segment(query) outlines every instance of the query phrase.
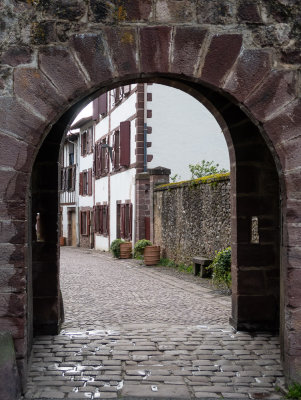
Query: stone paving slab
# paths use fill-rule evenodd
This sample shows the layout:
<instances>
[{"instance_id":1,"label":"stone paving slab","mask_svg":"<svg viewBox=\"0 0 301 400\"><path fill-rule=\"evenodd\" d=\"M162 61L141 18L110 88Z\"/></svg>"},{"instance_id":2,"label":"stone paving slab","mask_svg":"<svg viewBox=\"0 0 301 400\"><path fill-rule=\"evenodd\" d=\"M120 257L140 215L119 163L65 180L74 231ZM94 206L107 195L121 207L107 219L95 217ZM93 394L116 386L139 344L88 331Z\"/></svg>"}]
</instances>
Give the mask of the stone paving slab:
<instances>
[{"instance_id":1,"label":"stone paving slab","mask_svg":"<svg viewBox=\"0 0 301 400\"><path fill-rule=\"evenodd\" d=\"M284 383L280 363L279 341L277 337L266 333L251 334L244 332L235 332L227 323L230 310L229 298L219 297L208 288L170 276L164 276L155 270L145 270L134 261L115 261L107 254L77 249L63 248L62 253L62 286L67 320L60 335L35 337L32 362L25 399L105 399L109 398L134 399L198 399L223 398L232 399L279 399L283 397L274 388ZM82 266L87 266L87 274Z\"/></svg>"}]
</instances>

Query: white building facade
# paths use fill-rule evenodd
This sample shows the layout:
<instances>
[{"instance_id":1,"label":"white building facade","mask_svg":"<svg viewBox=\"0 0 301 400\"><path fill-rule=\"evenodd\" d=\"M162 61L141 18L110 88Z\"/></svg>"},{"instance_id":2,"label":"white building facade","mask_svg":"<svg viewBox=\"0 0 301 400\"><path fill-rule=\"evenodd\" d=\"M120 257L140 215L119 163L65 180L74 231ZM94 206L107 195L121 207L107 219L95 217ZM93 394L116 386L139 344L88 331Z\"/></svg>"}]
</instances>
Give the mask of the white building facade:
<instances>
[{"instance_id":1,"label":"white building facade","mask_svg":"<svg viewBox=\"0 0 301 400\"><path fill-rule=\"evenodd\" d=\"M139 83L114 89L102 95L93 101L93 114L81 119L72 125L71 130L78 129L77 152L77 169L78 184L75 183L76 193L74 202L78 224L76 245L103 250L108 250L112 241L118 237L134 242L143 238L152 239L152 208L151 193L153 184L167 182L170 174L182 179L190 179L189 164L195 164L204 159L209 161L214 160L223 168L229 169L228 149L220 128L213 116L196 100L179 90L161 85ZM67 244L71 244L68 214L67 205L61 202L63 226L63 236L67 236ZM67 151L68 143L64 142L64 155ZM61 200L67 195L62 191ZM185 139L189 130L189 142ZM169 131L173 132L172 141Z\"/></svg>"}]
</instances>

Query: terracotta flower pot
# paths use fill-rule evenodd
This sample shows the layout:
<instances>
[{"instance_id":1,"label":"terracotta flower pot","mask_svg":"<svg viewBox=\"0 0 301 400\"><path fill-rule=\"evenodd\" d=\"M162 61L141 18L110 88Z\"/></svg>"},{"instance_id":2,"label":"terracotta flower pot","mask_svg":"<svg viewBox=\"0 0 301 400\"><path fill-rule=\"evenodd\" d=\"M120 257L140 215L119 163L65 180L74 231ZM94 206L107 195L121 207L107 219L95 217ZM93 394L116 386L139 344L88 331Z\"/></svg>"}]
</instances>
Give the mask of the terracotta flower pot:
<instances>
[{"instance_id":1,"label":"terracotta flower pot","mask_svg":"<svg viewBox=\"0 0 301 400\"><path fill-rule=\"evenodd\" d=\"M158 264L160 260L160 246L146 246L144 250L144 263L149 266Z\"/></svg>"},{"instance_id":2,"label":"terracotta flower pot","mask_svg":"<svg viewBox=\"0 0 301 400\"><path fill-rule=\"evenodd\" d=\"M122 259L126 259L131 258L132 254L132 243L130 242L120 243L120 258Z\"/></svg>"},{"instance_id":3,"label":"terracotta flower pot","mask_svg":"<svg viewBox=\"0 0 301 400\"><path fill-rule=\"evenodd\" d=\"M60 241L60 246L65 246L65 244L66 238L64 237L60 237L59 243Z\"/></svg>"}]
</instances>

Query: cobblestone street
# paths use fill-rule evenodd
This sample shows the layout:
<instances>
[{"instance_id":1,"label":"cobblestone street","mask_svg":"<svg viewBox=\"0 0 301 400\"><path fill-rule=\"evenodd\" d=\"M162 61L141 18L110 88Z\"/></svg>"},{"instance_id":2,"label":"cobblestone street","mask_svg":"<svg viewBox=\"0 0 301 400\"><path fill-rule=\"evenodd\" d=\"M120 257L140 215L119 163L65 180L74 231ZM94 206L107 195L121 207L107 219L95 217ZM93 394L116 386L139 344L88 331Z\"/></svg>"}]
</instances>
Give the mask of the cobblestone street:
<instances>
[{"instance_id":1,"label":"cobblestone street","mask_svg":"<svg viewBox=\"0 0 301 400\"><path fill-rule=\"evenodd\" d=\"M65 322L60 335L35 338L31 370L25 399L46 399L171 398L187 399L202 398L255 399L278 399L283 396L274 388L283 384L278 337L266 333L251 334L234 331L228 324L231 308L230 297L218 295L198 278L165 273L161 268L141 266L136 260L115 260L108 254L85 249L61 248L61 282L65 311Z\"/></svg>"}]
</instances>

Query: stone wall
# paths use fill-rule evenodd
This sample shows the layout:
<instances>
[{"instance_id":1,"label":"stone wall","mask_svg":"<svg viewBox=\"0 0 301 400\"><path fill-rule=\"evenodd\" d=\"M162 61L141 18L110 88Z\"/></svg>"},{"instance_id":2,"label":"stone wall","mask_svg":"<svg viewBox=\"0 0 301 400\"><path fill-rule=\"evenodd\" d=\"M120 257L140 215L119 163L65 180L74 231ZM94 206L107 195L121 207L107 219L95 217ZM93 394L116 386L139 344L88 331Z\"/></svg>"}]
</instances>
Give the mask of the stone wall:
<instances>
[{"instance_id":1,"label":"stone wall","mask_svg":"<svg viewBox=\"0 0 301 400\"><path fill-rule=\"evenodd\" d=\"M213 258L216 251L220 251L230 245L230 240L231 230L230 223L231 219L230 198L230 181L229 174L222 174L213 179L203 178L198 180L188 181L177 184L162 185L155 189L154 194L154 242L161 246L162 256L173 260L178 263L191 264L193 256L204 255L209 258Z\"/></svg>"}]
</instances>

